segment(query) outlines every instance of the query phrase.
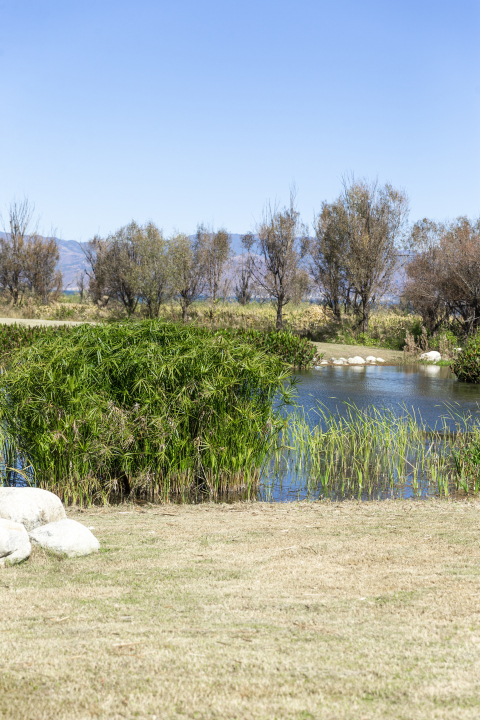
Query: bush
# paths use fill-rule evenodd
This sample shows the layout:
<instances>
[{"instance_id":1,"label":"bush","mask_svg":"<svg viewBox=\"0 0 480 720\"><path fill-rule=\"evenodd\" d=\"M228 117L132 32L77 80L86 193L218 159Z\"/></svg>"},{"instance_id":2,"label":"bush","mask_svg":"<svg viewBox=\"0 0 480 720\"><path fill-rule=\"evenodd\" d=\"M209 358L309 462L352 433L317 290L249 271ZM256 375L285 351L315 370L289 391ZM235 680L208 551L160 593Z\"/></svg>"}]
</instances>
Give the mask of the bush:
<instances>
[{"instance_id":1,"label":"bush","mask_svg":"<svg viewBox=\"0 0 480 720\"><path fill-rule=\"evenodd\" d=\"M30 347L39 339L46 336L52 338L64 335L71 329L71 326L52 326L48 327L42 326L37 326L31 327L14 324L8 325L0 325L0 362L2 365L7 363L10 356L20 348Z\"/></svg>"},{"instance_id":2,"label":"bush","mask_svg":"<svg viewBox=\"0 0 480 720\"><path fill-rule=\"evenodd\" d=\"M272 409L273 398L279 391L287 400L289 368L279 360L245 343L197 328L156 321L101 326L77 326L55 336L44 332L35 344L14 354L8 371L1 376L0 410L9 441L34 469L37 485L54 491L67 502L124 497L166 498L172 493L187 493L198 488L215 492L249 487L255 480L282 423L279 409Z\"/></svg>"},{"instance_id":3,"label":"bush","mask_svg":"<svg viewBox=\"0 0 480 720\"><path fill-rule=\"evenodd\" d=\"M289 331L283 332L263 332L256 330L226 329L217 331L218 335L234 339L237 338L252 345L268 354L277 356L292 367L305 368L309 368L317 353L315 345L306 338L302 338Z\"/></svg>"},{"instance_id":4,"label":"bush","mask_svg":"<svg viewBox=\"0 0 480 720\"><path fill-rule=\"evenodd\" d=\"M452 370L459 380L472 383L480 383L480 332L478 332L468 340L464 349L460 354L452 366Z\"/></svg>"}]
</instances>

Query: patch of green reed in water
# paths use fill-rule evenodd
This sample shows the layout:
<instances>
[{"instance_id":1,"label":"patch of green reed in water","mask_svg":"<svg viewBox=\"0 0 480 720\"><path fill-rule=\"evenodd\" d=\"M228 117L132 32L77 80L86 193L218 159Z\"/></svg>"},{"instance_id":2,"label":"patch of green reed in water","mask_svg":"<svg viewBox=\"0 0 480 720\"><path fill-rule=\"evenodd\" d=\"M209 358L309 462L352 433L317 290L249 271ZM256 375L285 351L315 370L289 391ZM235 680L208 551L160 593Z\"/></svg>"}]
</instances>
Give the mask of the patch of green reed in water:
<instances>
[{"instance_id":1,"label":"patch of green reed in water","mask_svg":"<svg viewBox=\"0 0 480 720\"><path fill-rule=\"evenodd\" d=\"M56 492L66 503L106 502L127 497L155 501L207 494L210 498L226 492L240 492L249 497L256 491L263 466L271 453L284 422L280 406L290 399L290 369L280 360L236 339L230 339L195 328L159 321L146 321L134 324L124 323L106 326L79 326L60 336L42 335L32 346L16 352L0 379L0 411L5 445L13 458L20 456L33 468L35 485ZM280 392L281 404L273 409L273 398ZM12 478L12 471L4 471L4 482Z\"/></svg>"},{"instance_id":2,"label":"patch of green reed in water","mask_svg":"<svg viewBox=\"0 0 480 720\"><path fill-rule=\"evenodd\" d=\"M262 496L266 499L277 496L342 499L349 498L375 499L389 497L424 497L433 495L445 497L457 492L475 494L480 490L480 431L477 418L470 413L464 415L454 406L445 405L445 415L434 429L429 428L420 417L404 408L398 413L373 407L361 410L353 404L345 403L345 414L333 414L320 405L307 416L303 410L297 408L290 416L288 429L283 434L283 449L275 454L270 463L268 475L262 487Z\"/></svg>"}]
</instances>

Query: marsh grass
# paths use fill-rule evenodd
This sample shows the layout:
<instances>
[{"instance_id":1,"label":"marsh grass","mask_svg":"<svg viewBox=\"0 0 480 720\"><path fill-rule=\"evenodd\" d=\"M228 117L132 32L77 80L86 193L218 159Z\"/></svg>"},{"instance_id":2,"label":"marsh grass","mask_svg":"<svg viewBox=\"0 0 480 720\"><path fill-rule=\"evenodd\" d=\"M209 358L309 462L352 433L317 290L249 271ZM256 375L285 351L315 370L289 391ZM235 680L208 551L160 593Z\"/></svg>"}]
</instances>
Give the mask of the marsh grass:
<instances>
[{"instance_id":1,"label":"marsh grass","mask_svg":"<svg viewBox=\"0 0 480 720\"><path fill-rule=\"evenodd\" d=\"M433 495L447 497L453 493L476 494L480 491L480 430L476 415L461 413L458 407L446 405L444 416L434 429L426 425L419 414L400 408L400 412L372 407L361 409L353 404L345 403L342 412L333 414L319 404L307 415L304 410L298 408L291 414L288 429L284 432L282 449L272 458L268 478L263 487L263 492L267 498L273 495L287 497L381 499L392 497L425 497Z\"/></svg>"},{"instance_id":2,"label":"marsh grass","mask_svg":"<svg viewBox=\"0 0 480 720\"><path fill-rule=\"evenodd\" d=\"M34 484L57 493L66 503L106 502L127 497L158 501L172 497L213 496L229 491L250 494L258 484L260 471L284 422L279 407L290 399L289 369L281 360L245 344L196 328L155 321L104 326L79 326L57 336L45 333L33 345L17 352L1 380L0 409L6 442L12 453L34 468ZM280 406L274 410L272 400L280 394Z\"/></svg>"}]
</instances>

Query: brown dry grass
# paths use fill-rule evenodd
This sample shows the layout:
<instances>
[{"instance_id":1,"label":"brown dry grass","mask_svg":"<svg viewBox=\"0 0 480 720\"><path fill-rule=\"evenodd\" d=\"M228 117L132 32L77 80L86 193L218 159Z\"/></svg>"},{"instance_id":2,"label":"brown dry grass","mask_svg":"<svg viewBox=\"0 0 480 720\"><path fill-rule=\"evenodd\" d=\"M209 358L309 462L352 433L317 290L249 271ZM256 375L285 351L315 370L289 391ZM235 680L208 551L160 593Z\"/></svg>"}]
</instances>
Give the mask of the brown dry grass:
<instances>
[{"instance_id":1,"label":"brown dry grass","mask_svg":"<svg viewBox=\"0 0 480 720\"><path fill-rule=\"evenodd\" d=\"M94 529L103 546L100 555L61 561L36 550L29 562L0 572L0 717L16 720L107 718L292 718L471 719L480 717L480 502L399 501L379 503L254 504L107 508L68 513Z\"/></svg>"}]
</instances>

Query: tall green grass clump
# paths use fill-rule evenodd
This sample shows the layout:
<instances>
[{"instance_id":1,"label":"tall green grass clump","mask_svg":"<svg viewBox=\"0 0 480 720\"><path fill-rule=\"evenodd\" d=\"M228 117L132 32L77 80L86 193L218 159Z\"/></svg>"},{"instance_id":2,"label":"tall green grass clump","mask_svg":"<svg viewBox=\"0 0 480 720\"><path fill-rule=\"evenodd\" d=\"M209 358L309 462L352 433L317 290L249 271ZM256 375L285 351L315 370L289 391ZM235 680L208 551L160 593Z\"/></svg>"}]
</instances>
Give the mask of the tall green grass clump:
<instances>
[{"instance_id":1,"label":"tall green grass clump","mask_svg":"<svg viewBox=\"0 0 480 720\"><path fill-rule=\"evenodd\" d=\"M216 331L220 334L230 338L236 338L247 342L257 348L269 354L276 355L293 367L300 368L309 368L317 354L317 350L314 344L306 338L295 335L290 331L279 332L275 331L268 332L264 332L253 329L246 330L236 328L228 329L229 328Z\"/></svg>"},{"instance_id":2,"label":"tall green grass clump","mask_svg":"<svg viewBox=\"0 0 480 720\"><path fill-rule=\"evenodd\" d=\"M480 383L480 332L478 332L469 339L464 349L460 354L452 366L452 370L459 380L472 383Z\"/></svg>"},{"instance_id":3,"label":"tall green grass clump","mask_svg":"<svg viewBox=\"0 0 480 720\"><path fill-rule=\"evenodd\" d=\"M44 327L46 326L36 326L30 327L14 323L9 325L0 325L0 364L3 366L8 363L10 358L15 352L21 348L28 347L32 345L40 338L47 335L53 338L68 333L71 328L68 325Z\"/></svg>"},{"instance_id":4,"label":"tall green grass clump","mask_svg":"<svg viewBox=\"0 0 480 720\"><path fill-rule=\"evenodd\" d=\"M212 493L250 488L257 483L262 467L282 424L279 407L273 408L273 399L278 393L288 403L290 370L279 358L260 352L248 344L193 328L160 321L135 323L122 323L106 326L79 326L60 336L42 335L33 346L19 351L1 378L0 407L3 425L12 446L34 468L36 485L54 491L67 502L105 501L128 496L157 500L203 490Z\"/></svg>"},{"instance_id":5,"label":"tall green grass clump","mask_svg":"<svg viewBox=\"0 0 480 720\"><path fill-rule=\"evenodd\" d=\"M480 428L477 414L463 413L455 406L445 406L445 414L434 428L427 426L419 415L402 408L396 413L389 409L370 406L362 409L351 403L344 403L342 414L331 412L319 405L307 415L303 409L296 409L290 416L280 449L273 457L270 468L270 488L266 482L264 493L267 498L275 488L287 486L290 498L296 493L310 498L327 497L334 499L356 498L377 499L388 497L406 497L448 496L453 493L476 495L480 490Z\"/></svg>"}]
</instances>

